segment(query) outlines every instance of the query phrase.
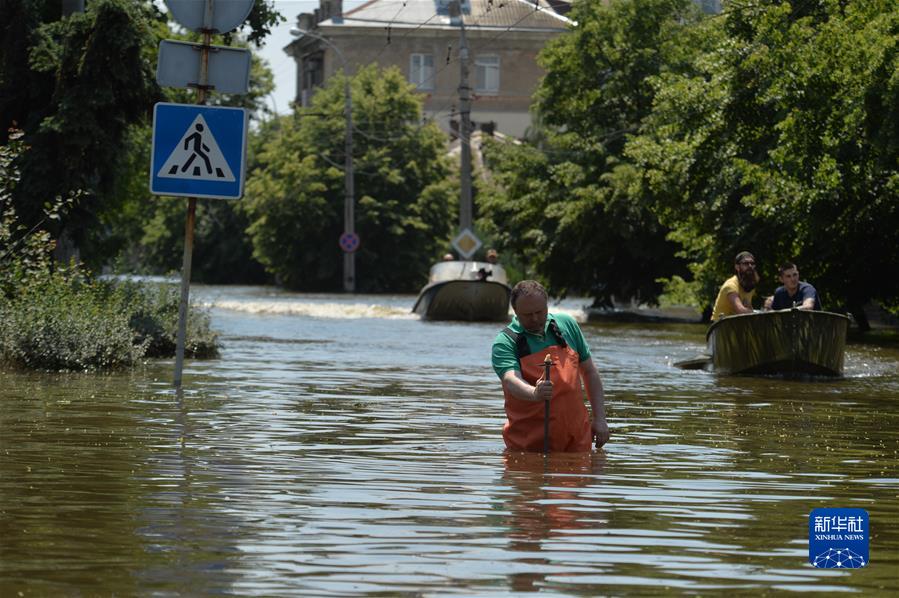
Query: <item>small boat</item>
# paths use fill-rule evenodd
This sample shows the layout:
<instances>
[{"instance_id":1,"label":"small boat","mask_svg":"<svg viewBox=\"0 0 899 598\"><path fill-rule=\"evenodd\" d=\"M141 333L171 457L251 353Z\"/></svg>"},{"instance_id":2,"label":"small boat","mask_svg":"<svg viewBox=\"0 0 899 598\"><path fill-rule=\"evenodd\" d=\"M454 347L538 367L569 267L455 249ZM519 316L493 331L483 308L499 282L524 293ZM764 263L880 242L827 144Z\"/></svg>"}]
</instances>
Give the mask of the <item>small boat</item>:
<instances>
[{"instance_id":1,"label":"small boat","mask_svg":"<svg viewBox=\"0 0 899 598\"><path fill-rule=\"evenodd\" d=\"M502 321L508 319L510 293L511 289L507 283L507 276L504 267L486 262L454 260L439 262L431 266L428 284L422 289L412 310L424 319L431 320L493 321Z\"/></svg>"},{"instance_id":2,"label":"small boat","mask_svg":"<svg viewBox=\"0 0 899 598\"><path fill-rule=\"evenodd\" d=\"M845 344L850 320L847 316L829 312L794 309L758 312L725 317L712 324L707 333L707 338L711 367L715 372L725 374L765 375L772 374L787 375L842 376Z\"/></svg>"}]
</instances>

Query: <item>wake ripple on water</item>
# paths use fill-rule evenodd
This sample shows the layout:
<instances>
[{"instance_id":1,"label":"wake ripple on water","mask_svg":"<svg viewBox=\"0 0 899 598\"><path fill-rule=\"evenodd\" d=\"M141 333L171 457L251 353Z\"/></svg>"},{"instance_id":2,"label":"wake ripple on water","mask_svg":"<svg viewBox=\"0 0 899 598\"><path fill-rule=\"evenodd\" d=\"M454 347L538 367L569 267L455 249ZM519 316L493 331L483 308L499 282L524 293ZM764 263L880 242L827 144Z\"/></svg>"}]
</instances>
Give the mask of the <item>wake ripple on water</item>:
<instances>
[{"instance_id":1,"label":"wake ripple on water","mask_svg":"<svg viewBox=\"0 0 899 598\"><path fill-rule=\"evenodd\" d=\"M255 314L284 315L318 318L349 319L363 318L418 319L418 315L412 313L410 308L370 303L353 303L290 301L252 301L218 300L212 303L205 304L206 307Z\"/></svg>"}]
</instances>

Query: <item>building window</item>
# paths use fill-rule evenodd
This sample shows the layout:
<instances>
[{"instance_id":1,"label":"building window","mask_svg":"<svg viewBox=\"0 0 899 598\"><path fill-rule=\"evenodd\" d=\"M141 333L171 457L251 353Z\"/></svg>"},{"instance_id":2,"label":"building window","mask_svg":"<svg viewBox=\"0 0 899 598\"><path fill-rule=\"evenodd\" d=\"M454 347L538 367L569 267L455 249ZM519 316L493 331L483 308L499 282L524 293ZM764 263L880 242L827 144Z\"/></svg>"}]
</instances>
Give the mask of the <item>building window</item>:
<instances>
[{"instance_id":1,"label":"building window","mask_svg":"<svg viewBox=\"0 0 899 598\"><path fill-rule=\"evenodd\" d=\"M432 54L422 54L416 53L411 55L410 62L409 81L416 85L417 89L422 90L430 90L434 88L434 58Z\"/></svg>"},{"instance_id":2,"label":"building window","mask_svg":"<svg viewBox=\"0 0 899 598\"><path fill-rule=\"evenodd\" d=\"M475 57L475 91L479 93L490 94L495 94L499 92L500 86L500 60L499 56L493 55L479 55Z\"/></svg>"}]
</instances>

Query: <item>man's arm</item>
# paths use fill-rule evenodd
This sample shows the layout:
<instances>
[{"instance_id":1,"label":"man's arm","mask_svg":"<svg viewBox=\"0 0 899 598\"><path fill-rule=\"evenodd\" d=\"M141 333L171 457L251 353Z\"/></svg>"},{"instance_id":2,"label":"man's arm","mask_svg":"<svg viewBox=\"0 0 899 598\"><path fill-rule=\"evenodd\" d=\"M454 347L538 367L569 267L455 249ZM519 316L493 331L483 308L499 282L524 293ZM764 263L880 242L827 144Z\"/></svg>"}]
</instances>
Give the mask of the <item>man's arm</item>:
<instances>
[{"instance_id":1,"label":"man's arm","mask_svg":"<svg viewBox=\"0 0 899 598\"><path fill-rule=\"evenodd\" d=\"M600 376L591 357L580 363L579 368L580 374L584 383L585 389L592 408L593 416L592 427L596 437L596 447L598 448L604 445L610 439L610 433L606 419L604 404L604 395L603 388Z\"/></svg>"},{"instance_id":2,"label":"man's arm","mask_svg":"<svg viewBox=\"0 0 899 598\"><path fill-rule=\"evenodd\" d=\"M798 309L805 310L814 310L815 308L817 293L816 289L812 286L808 284L801 284L800 289L802 301L798 306Z\"/></svg>"},{"instance_id":3,"label":"man's arm","mask_svg":"<svg viewBox=\"0 0 899 598\"><path fill-rule=\"evenodd\" d=\"M740 299L739 294L735 292L730 292L732 293L728 293L727 298L731 305L735 313L739 314L748 313L754 312L751 306L745 306Z\"/></svg>"},{"instance_id":4,"label":"man's arm","mask_svg":"<svg viewBox=\"0 0 899 598\"><path fill-rule=\"evenodd\" d=\"M552 396L552 385L551 381L544 381L541 376L534 387L524 380L519 370L509 370L503 375L502 382L503 387L513 396L522 400L540 402L538 401L550 400Z\"/></svg>"}]
</instances>

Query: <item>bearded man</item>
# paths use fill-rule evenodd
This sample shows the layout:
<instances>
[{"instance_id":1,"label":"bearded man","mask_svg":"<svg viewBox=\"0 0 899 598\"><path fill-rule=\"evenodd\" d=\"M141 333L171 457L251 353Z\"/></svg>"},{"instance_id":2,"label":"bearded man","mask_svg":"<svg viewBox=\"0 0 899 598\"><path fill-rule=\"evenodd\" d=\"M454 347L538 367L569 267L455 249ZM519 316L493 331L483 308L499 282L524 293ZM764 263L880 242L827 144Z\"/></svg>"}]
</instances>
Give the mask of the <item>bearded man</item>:
<instances>
[{"instance_id":1,"label":"bearded man","mask_svg":"<svg viewBox=\"0 0 899 598\"><path fill-rule=\"evenodd\" d=\"M734 262L735 275L725 281L719 291L713 310L711 320L716 321L722 317L753 312L752 300L759 277L756 271L756 264L754 256L749 251L742 251L736 255Z\"/></svg>"}]
</instances>

